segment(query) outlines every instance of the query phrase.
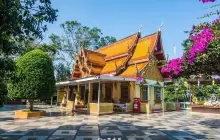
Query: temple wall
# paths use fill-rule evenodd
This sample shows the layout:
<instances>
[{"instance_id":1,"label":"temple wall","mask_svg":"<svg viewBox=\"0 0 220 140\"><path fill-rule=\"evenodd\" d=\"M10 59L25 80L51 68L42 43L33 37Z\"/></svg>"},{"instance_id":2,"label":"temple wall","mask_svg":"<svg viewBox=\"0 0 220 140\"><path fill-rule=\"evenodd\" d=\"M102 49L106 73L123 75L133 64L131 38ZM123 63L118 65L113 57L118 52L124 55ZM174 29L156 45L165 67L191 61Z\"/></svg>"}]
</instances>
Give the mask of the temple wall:
<instances>
[{"instance_id":1,"label":"temple wall","mask_svg":"<svg viewBox=\"0 0 220 140\"><path fill-rule=\"evenodd\" d=\"M150 97L150 101L151 109L162 109L162 104L160 103L155 103L155 90L154 92L155 88L154 87L150 87L150 95L149 93ZM161 96L161 101L163 97L162 96L162 90L160 94Z\"/></svg>"},{"instance_id":2,"label":"temple wall","mask_svg":"<svg viewBox=\"0 0 220 140\"><path fill-rule=\"evenodd\" d=\"M135 85L135 97L140 98L140 86L139 85Z\"/></svg>"},{"instance_id":3,"label":"temple wall","mask_svg":"<svg viewBox=\"0 0 220 140\"><path fill-rule=\"evenodd\" d=\"M130 102L133 102L133 98L137 97L136 96L136 92L135 88L136 86L135 82L130 82Z\"/></svg>"}]
</instances>

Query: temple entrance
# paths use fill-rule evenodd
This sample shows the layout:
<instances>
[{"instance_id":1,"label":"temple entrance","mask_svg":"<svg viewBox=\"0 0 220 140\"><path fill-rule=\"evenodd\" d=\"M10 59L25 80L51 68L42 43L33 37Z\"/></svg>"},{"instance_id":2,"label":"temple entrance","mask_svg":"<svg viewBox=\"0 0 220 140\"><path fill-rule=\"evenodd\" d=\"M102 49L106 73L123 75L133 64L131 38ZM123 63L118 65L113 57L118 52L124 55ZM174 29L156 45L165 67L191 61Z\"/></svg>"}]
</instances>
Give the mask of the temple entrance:
<instances>
[{"instance_id":1,"label":"temple entrance","mask_svg":"<svg viewBox=\"0 0 220 140\"><path fill-rule=\"evenodd\" d=\"M92 101L98 101L98 93L99 87L99 83L93 83L92 86L93 90L92 91Z\"/></svg>"},{"instance_id":2,"label":"temple entrance","mask_svg":"<svg viewBox=\"0 0 220 140\"><path fill-rule=\"evenodd\" d=\"M84 100L85 103L89 102L88 101L88 87L85 83L85 85L80 85L80 99Z\"/></svg>"}]
</instances>

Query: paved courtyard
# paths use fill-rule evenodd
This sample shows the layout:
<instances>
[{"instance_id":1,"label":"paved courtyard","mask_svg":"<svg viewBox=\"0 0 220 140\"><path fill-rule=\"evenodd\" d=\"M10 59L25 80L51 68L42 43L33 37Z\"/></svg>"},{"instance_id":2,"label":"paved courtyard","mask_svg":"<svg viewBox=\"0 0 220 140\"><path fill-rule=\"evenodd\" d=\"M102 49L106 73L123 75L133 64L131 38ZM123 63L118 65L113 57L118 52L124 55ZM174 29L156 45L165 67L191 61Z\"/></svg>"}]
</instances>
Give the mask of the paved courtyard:
<instances>
[{"instance_id":1,"label":"paved courtyard","mask_svg":"<svg viewBox=\"0 0 220 140\"><path fill-rule=\"evenodd\" d=\"M0 108L0 140L4 139L13 140L76 140L100 140L102 139L111 140L107 138L118 140L162 140L185 140L208 139L213 139L220 140L220 115L191 114L187 111L179 112L173 112L157 113L148 115L144 114L124 114L104 115L99 117L85 114L74 114L65 112L65 110L61 110L55 106L51 108L48 106L37 106L47 111L47 116L40 118L24 120L17 120L13 119L14 110L23 108L23 106L9 106Z\"/></svg>"}]
</instances>

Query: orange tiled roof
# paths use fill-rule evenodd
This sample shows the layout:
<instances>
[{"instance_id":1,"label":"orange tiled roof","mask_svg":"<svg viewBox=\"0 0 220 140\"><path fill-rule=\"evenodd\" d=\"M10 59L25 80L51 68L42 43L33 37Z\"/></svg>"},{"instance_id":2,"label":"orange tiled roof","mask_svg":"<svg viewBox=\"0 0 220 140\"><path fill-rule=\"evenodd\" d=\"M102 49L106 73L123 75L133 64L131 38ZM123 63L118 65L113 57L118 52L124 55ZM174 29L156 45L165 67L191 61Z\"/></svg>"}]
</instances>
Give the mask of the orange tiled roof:
<instances>
[{"instance_id":1,"label":"orange tiled roof","mask_svg":"<svg viewBox=\"0 0 220 140\"><path fill-rule=\"evenodd\" d=\"M140 63L135 65L131 65L127 67L127 68L123 73L118 76L122 77L131 78L135 78L136 76L136 74L137 70L136 72L136 65L137 67L138 71L140 71L149 63L147 62L143 62L145 63Z\"/></svg>"},{"instance_id":2,"label":"orange tiled roof","mask_svg":"<svg viewBox=\"0 0 220 140\"><path fill-rule=\"evenodd\" d=\"M129 63L135 62L135 61L143 59L147 59L149 56L148 57L149 53L153 52L152 51L154 46L157 39L157 33L156 33L149 35L140 39L139 40L134 52L133 55L129 61Z\"/></svg>"},{"instance_id":3,"label":"orange tiled roof","mask_svg":"<svg viewBox=\"0 0 220 140\"><path fill-rule=\"evenodd\" d=\"M160 36L160 32L157 32L142 38L139 38L140 34L138 33L118 41L112 44L99 49L94 51L89 51L91 50L84 49L85 55L87 59L87 64L88 66L92 66L91 69L91 75L95 75L114 74L115 76L126 77L135 78L136 76L136 67L137 65L138 71L140 71L145 67L146 67L149 62L148 58L150 53L152 53L154 46L159 44L156 44L158 39ZM74 77L80 76L78 72L78 66L76 69L76 73L73 73ZM117 66L117 71L116 68L116 64ZM135 65L136 62L136 66Z\"/></svg>"},{"instance_id":4,"label":"orange tiled roof","mask_svg":"<svg viewBox=\"0 0 220 140\"><path fill-rule=\"evenodd\" d=\"M114 43L107 46L101 48L95 51L103 54L106 54L106 59L116 56L117 56L128 53L129 47L131 47L134 43L137 37L137 34L133 34L135 35L132 35L128 37L118 41Z\"/></svg>"},{"instance_id":5,"label":"orange tiled roof","mask_svg":"<svg viewBox=\"0 0 220 140\"><path fill-rule=\"evenodd\" d=\"M91 70L92 74L94 74L99 75L102 70L102 67L98 67L92 66Z\"/></svg>"},{"instance_id":6,"label":"orange tiled roof","mask_svg":"<svg viewBox=\"0 0 220 140\"><path fill-rule=\"evenodd\" d=\"M126 57L123 57L121 58L109 61L107 61L105 66L104 67L101 72L101 74L105 74L115 72L116 68L116 64L118 68L124 61L125 61Z\"/></svg>"},{"instance_id":7,"label":"orange tiled roof","mask_svg":"<svg viewBox=\"0 0 220 140\"><path fill-rule=\"evenodd\" d=\"M85 50L87 56L87 60L94 65L100 66L104 66L106 62L105 63L105 59L104 59L106 55L93 51L87 50Z\"/></svg>"}]
</instances>

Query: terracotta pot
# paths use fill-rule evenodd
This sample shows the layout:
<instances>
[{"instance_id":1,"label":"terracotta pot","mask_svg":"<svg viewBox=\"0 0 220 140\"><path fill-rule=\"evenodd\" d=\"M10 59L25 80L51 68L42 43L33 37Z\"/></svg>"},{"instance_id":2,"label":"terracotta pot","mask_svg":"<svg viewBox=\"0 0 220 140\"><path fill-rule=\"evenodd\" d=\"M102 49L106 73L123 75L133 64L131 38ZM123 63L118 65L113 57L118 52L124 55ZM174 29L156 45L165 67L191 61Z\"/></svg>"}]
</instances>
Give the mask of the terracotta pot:
<instances>
[{"instance_id":1,"label":"terracotta pot","mask_svg":"<svg viewBox=\"0 0 220 140\"><path fill-rule=\"evenodd\" d=\"M176 103L176 111L180 111L180 104L178 103Z\"/></svg>"}]
</instances>

